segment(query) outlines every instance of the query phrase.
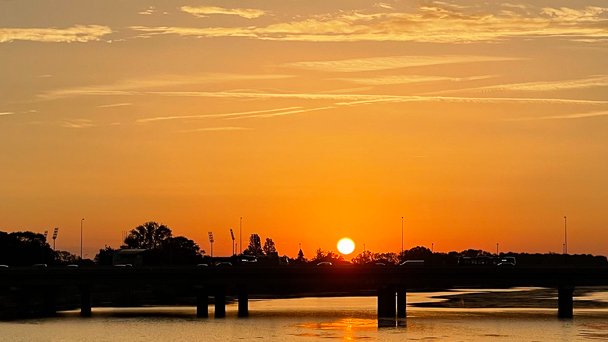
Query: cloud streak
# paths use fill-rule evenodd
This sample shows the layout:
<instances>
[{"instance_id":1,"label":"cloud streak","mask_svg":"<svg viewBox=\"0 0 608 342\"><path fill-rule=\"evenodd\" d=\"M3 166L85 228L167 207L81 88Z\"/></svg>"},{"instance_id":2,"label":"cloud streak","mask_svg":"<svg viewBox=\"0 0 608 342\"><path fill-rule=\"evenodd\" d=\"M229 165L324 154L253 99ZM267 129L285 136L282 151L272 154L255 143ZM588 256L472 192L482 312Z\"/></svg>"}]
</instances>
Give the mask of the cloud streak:
<instances>
[{"instance_id":1,"label":"cloud streak","mask_svg":"<svg viewBox=\"0 0 608 342\"><path fill-rule=\"evenodd\" d=\"M442 94L462 92L475 92L513 91L543 92L564 90L583 89L597 87L604 87L608 86L608 76L602 75L573 80L551 81L528 82L479 87L449 90L425 93L428 94Z\"/></svg>"},{"instance_id":2,"label":"cloud streak","mask_svg":"<svg viewBox=\"0 0 608 342\"><path fill-rule=\"evenodd\" d=\"M365 41L408 41L442 43L460 43L496 41L513 38L555 37L574 40L580 39L599 40L608 39L608 20L602 16L608 9L590 6L582 9L559 8L544 8L538 13L517 13L513 11L503 10L498 13L480 13L478 9L472 10L465 6L457 6L439 2L435 2L427 5L420 6L416 13L385 12L367 13L362 11L348 12L341 12L331 15L318 15L294 21L274 23L264 27L249 26L245 27L207 27L203 28L183 27L152 27L134 26L130 28L146 35L173 34L184 36L209 37L246 37L267 40L330 42Z\"/></svg>"},{"instance_id":3,"label":"cloud streak","mask_svg":"<svg viewBox=\"0 0 608 342\"><path fill-rule=\"evenodd\" d=\"M289 107L285 108L263 110L242 112L215 114L190 115L182 116L167 116L155 117L135 120L139 123L143 123L159 121L176 120L191 119L212 118L216 118L253 115L293 110L303 108L301 107Z\"/></svg>"},{"instance_id":4,"label":"cloud streak","mask_svg":"<svg viewBox=\"0 0 608 342\"><path fill-rule=\"evenodd\" d=\"M500 104L513 103L563 104L578 105L603 105L608 104L608 101L549 98L506 98L464 97L423 96L407 95L385 95L363 94L329 94L307 93L264 93L242 92L143 92L142 94L165 96L184 97L232 98L280 99L295 99L320 100L343 101L337 104L347 104L355 102L444 102L471 103L496 103Z\"/></svg>"},{"instance_id":5,"label":"cloud streak","mask_svg":"<svg viewBox=\"0 0 608 342\"><path fill-rule=\"evenodd\" d=\"M184 12L195 16L200 18L205 17L216 14L227 15L232 15L237 16L248 19L253 19L258 18L266 14L266 12L261 10L255 9L244 9L240 8L232 9L218 7L208 6L200 6L196 7L188 6L183 6L179 9Z\"/></svg>"},{"instance_id":6,"label":"cloud streak","mask_svg":"<svg viewBox=\"0 0 608 342\"><path fill-rule=\"evenodd\" d=\"M194 84L204 84L233 81L237 81L275 79L294 77L289 75L247 75L225 74L201 74L199 75L170 75L150 78L132 79L125 80L110 84L91 86L85 86L59 89L48 91L38 95L41 99L52 100L62 98L81 96L102 95L113 95L118 96L137 95L136 90L140 90L149 88L166 87Z\"/></svg>"},{"instance_id":7,"label":"cloud streak","mask_svg":"<svg viewBox=\"0 0 608 342\"><path fill-rule=\"evenodd\" d=\"M597 117L608 116L608 111L593 111L595 112L578 113L563 115L544 116L540 117L523 118L511 119L507 119L504 121L527 121L550 120L558 120L573 119L592 118Z\"/></svg>"},{"instance_id":8,"label":"cloud streak","mask_svg":"<svg viewBox=\"0 0 608 342\"><path fill-rule=\"evenodd\" d=\"M49 28L0 28L0 43L16 41L53 42L83 42L98 41L104 36L113 32L108 26L92 25L76 25L73 27L63 29Z\"/></svg>"},{"instance_id":9,"label":"cloud streak","mask_svg":"<svg viewBox=\"0 0 608 342\"><path fill-rule=\"evenodd\" d=\"M253 130L253 128L241 127L208 127L204 128L192 129L184 130L180 130L175 132L178 133L183 133L198 132L219 131L238 131L249 130Z\"/></svg>"},{"instance_id":10,"label":"cloud streak","mask_svg":"<svg viewBox=\"0 0 608 342\"><path fill-rule=\"evenodd\" d=\"M112 108L117 107L130 106L133 104L131 103L117 103L115 104L102 105L96 107L98 108Z\"/></svg>"},{"instance_id":11,"label":"cloud streak","mask_svg":"<svg viewBox=\"0 0 608 342\"><path fill-rule=\"evenodd\" d=\"M387 85L402 84L417 83L440 82L458 82L471 81L491 78L497 76L491 75L481 76L461 78L452 77L436 76L408 75L402 76L387 76L367 78L333 78L329 80L339 80L359 84L372 85L376 86L381 85Z\"/></svg>"},{"instance_id":12,"label":"cloud streak","mask_svg":"<svg viewBox=\"0 0 608 342\"><path fill-rule=\"evenodd\" d=\"M323 61L297 62L280 64L279 66L310 70L329 72L350 72L373 71L415 67L450 64L463 63L496 62L525 60L525 58L488 56L464 55L439 55L437 56L397 56L385 57L363 58L341 60Z\"/></svg>"}]
</instances>

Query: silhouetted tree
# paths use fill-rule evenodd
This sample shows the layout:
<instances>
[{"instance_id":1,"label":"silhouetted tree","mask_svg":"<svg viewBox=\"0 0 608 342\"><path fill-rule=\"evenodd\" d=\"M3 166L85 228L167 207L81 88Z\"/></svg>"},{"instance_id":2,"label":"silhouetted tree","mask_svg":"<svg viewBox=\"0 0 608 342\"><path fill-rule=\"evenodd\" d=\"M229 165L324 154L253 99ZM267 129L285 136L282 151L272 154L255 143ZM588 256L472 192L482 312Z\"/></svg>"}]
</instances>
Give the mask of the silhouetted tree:
<instances>
[{"instance_id":1,"label":"silhouetted tree","mask_svg":"<svg viewBox=\"0 0 608 342\"><path fill-rule=\"evenodd\" d=\"M109 246L106 245L104 249L100 249L98 254L95 256L94 261L97 265L109 266L113 264L113 254L115 250Z\"/></svg>"},{"instance_id":2,"label":"silhouetted tree","mask_svg":"<svg viewBox=\"0 0 608 342\"><path fill-rule=\"evenodd\" d=\"M387 252L389 253L374 253L372 257L373 262L389 264L396 264L400 261L397 254L392 252Z\"/></svg>"},{"instance_id":3,"label":"silhouetted tree","mask_svg":"<svg viewBox=\"0 0 608 342\"><path fill-rule=\"evenodd\" d=\"M399 261L402 262L408 260L429 260L433 254L430 249L427 248L422 246L417 246L408 250L404 250L403 252L399 254Z\"/></svg>"},{"instance_id":4,"label":"silhouetted tree","mask_svg":"<svg viewBox=\"0 0 608 342\"><path fill-rule=\"evenodd\" d=\"M358 265L362 265L367 264L372 262L373 253L370 251L364 251L352 259L351 262Z\"/></svg>"},{"instance_id":5,"label":"silhouetted tree","mask_svg":"<svg viewBox=\"0 0 608 342\"><path fill-rule=\"evenodd\" d=\"M460 251L460 256L465 257L469 257L488 256L493 256L493 254L489 252L481 250L469 249L461 252Z\"/></svg>"},{"instance_id":6,"label":"silhouetted tree","mask_svg":"<svg viewBox=\"0 0 608 342\"><path fill-rule=\"evenodd\" d=\"M163 258L165 262L168 260L170 264L192 264L197 263L202 259L202 255L206 252L199 247L194 241L182 236L178 236L176 237L172 237L164 241L161 249Z\"/></svg>"},{"instance_id":7,"label":"silhouetted tree","mask_svg":"<svg viewBox=\"0 0 608 342\"><path fill-rule=\"evenodd\" d=\"M315 263L322 262L344 262L344 258L342 256L331 251L322 250L321 248L320 248L316 250L316 256L310 261Z\"/></svg>"},{"instance_id":8,"label":"silhouetted tree","mask_svg":"<svg viewBox=\"0 0 608 342\"><path fill-rule=\"evenodd\" d=\"M80 257L67 251L57 251L55 252L56 256L56 262L60 264L73 264L77 263L80 259Z\"/></svg>"},{"instance_id":9,"label":"silhouetted tree","mask_svg":"<svg viewBox=\"0 0 608 342\"><path fill-rule=\"evenodd\" d=\"M165 225L161 225L152 221L143 224L130 231L130 233L125 239L124 244L130 248L140 248L147 249L144 255L144 264L151 265L166 264L164 265L179 264L194 264L200 262L205 251L201 249L194 241L182 236L173 237L171 230ZM113 250L107 246L105 250L100 250L100 262L112 264L112 256Z\"/></svg>"},{"instance_id":10,"label":"silhouetted tree","mask_svg":"<svg viewBox=\"0 0 608 342\"><path fill-rule=\"evenodd\" d=\"M263 247L263 251L266 255L270 255L272 253L276 253L277 251L275 245L275 244L272 239L268 238L267 237Z\"/></svg>"},{"instance_id":11,"label":"silhouetted tree","mask_svg":"<svg viewBox=\"0 0 608 342\"><path fill-rule=\"evenodd\" d=\"M302 262L306 262L307 260L304 256L304 254L302 250L303 249L299 249L299 250L296 261Z\"/></svg>"},{"instance_id":12,"label":"silhouetted tree","mask_svg":"<svg viewBox=\"0 0 608 342\"><path fill-rule=\"evenodd\" d=\"M5 264L13 266L30 266L37 263L43 263L52 264L55 260L55 253L48 244L43 234L34 233L29 231L23 232L14 232L12 233L0 232L0 264Z\"/></svg>"},{"instance_id":13,"label":"silhouetted tree","mask_svg":"<svg viewBox=\"0 0 608 342\"><path fill-rule=\"evenodd\" d=\"M130 231L129 235L125 239L125 243L129 248L133 248L156 249L160 248L164 240L168 239L172 236L172 232L166 225L160 225L156 222L151 221L143 224Z\"/></svg>"},{"instance_id":14,"label":"silhouetted tree","mask_svg":"<svg viewBox=\"0 0 608 342\"><path fill-rule=\"evenodd\" d=\"M249 245L245 251L242 253L248 255L253 255L257 256L264 255L264 253L262 249L261 240L258 234L251 234L249 241Z\"/></svg>"}]
</instances>

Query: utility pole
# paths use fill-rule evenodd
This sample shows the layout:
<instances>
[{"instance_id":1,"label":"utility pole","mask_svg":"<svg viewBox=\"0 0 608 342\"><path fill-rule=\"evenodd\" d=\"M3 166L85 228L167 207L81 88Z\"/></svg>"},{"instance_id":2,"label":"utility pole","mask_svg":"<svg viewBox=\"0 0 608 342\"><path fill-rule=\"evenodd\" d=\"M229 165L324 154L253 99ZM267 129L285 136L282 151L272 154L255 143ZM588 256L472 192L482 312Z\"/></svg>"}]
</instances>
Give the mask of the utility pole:
<instances>
[{"instance_id":1,"label":"utility pole","mask_svg":"<svg viewBox=\"0 0 608 342\"><path fill-rule=\"evenodd\" d=\"M564 254L568 254L567 247L567 219L565 215L564 218L564 240Z\"/></svg>"},{"instance_id":2,"label":"utility pole","mask_svg":"<svg viewBox=\"0 0 608 342\"><path fill-rule=\"evenodd\" d=\"M81 264L83 261L83 224L84 218L82 218L80 223L80 236L81 234L80 238L81 246L80 250Z\"/></svg>"},{"instance_id":3,"label":"utility pole","mask_svg":"<svg viewBox=\"0 0 608 342\"><path fill-rule=\"evenodd\" d=\"M496 243L496 254L498 257L499 253L499 243Z\"/></svg>"},{"instance_id":4,"label":"utility pole","mask_svg":"<svg viewBox=\"0 0 608 342\"><path fill-rule=\"evenodd\" d=\"M403 244L404 236L404 224L403 222L404 218L402 215L402 219L401 236L401 254L403 254L404 250L404 242Z\"/></svg>"},{"instance_id":5,"label":"utility pole","mask_svg":"<svg viewBox=\"0 0 608 342\"><path fill-rule=\"evenodd\" d=\"M240 253L238 254L242 254L242 217L240 217L239 226L239 243Z\"/></svg>"}]
</instances>

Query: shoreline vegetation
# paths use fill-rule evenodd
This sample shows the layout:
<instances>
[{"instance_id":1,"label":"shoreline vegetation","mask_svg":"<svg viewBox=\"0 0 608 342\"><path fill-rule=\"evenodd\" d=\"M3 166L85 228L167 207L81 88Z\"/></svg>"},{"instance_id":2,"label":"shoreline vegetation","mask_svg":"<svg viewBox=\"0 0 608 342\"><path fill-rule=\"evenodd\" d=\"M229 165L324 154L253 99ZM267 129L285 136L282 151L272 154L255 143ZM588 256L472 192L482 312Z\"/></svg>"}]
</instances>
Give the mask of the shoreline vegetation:
<instances>
[{"instance_id":1,"label":"shoreline vegetation","mask_svg":"<svg viewBox=\"0 0 608 342\"><path fill-rule=\"evenodd\" d=\"M4 267L30 267L35 264L64 267L68 265L84 267L107 266L115 266L119 264L127 264L135 266L183 266L203 264L210 266L218 264L228 265L245 264L252 266L252 261L259 265L283 265L314 266L320 263L330 263L334 265L395 265L410 261L424 262L424 265L457 266L461 259L489 259L501 262L500 258L505 258L520 266L543 266L608 267L608 259L603 255L577 254L498 252L494 253L477 249L469 249L461 251L437 252L423 246L417 246L398 252L374 252L367 250L355 256L349 262L341 254L319 248L312 257L307 258L300 248L295 259L278 253L274 240L270 238L263 239L257 234L251 234L247 248L240 254L227 257L211 257L194 241L183 236L174 236L172 230L165 225L150 221L138 226L130 231L124 239L123 245L116 249L106 245L93 259L84 259L67 251L54 250L50 245L47 234L23 231L9 233L0 231L0 264Z\"/></svg>"}]
</instances>

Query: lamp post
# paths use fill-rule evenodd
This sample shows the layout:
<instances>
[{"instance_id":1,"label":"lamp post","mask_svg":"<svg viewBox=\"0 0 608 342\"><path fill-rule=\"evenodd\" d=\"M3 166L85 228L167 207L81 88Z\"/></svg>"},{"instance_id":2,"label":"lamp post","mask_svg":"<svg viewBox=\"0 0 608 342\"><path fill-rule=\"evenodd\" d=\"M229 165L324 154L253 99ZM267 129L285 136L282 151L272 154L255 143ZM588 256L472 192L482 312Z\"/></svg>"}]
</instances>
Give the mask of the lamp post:
<instances>
[{"instance_id":1,"label":"lamp post","mask_svg":"<svg viewBox=\"0 0 608 342\"><path fill-rule=\"evenodd\" d=\"M567 247L567 218L568 217L564 216L564 250L564 254L568 254Z\"/></svg>"},{"instance_id":2,"label":"lamp post","mask_svg":"<svg viewBox=\"0 0 608 342\"><path fill-rule=\"evenodd\" d=\"M83 224L84 218L82 218L80 224L80 234L81 239L80 244L81 249L80 247L81 264L83 261Z\"/></svg>"},{"instance_id":3,"label":"lamp post","mask_svg":"<svg viewBox=\"0 0 608 342\"><path fill-rule=\"evenodd\" d=\"M403 254L404 250L404 245L403 241L404 237L404 223L403 223L404 218L402 215L402 219L401 236L401 254Z\"/></svg>"},{"instance_id":4,"label":"lamp post","mask_svg":"<svg viewBox=\"0 0 608 342\"><path fill-rule=\"evenodd\" d=\"M239 247L240 245L239 253L242 254L242 217L240 217L239 226Z\"/></svg>"}]
</instances>

